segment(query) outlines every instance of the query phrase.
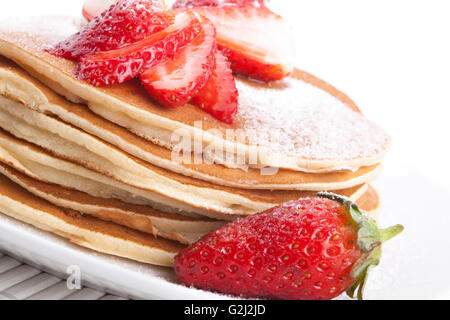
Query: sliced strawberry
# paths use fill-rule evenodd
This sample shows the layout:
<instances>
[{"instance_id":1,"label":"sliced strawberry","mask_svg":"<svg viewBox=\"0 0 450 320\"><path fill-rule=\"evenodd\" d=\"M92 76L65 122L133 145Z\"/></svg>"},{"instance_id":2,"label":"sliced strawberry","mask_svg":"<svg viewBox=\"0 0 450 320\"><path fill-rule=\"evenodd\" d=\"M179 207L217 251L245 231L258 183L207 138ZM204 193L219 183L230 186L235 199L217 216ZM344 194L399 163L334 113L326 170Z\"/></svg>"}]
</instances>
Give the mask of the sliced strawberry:
<instances>
[{"instance_id":1,"label":"sliced strawberry","mask_svg":"<svg viewBox=\"0 0 450 320\"><path fill-rule=\"evenodd\" d=\"M86 0L84 3L82 11L83 16L89 21L93 20L94 18L98 16L103 12L108 9L111 5L115 4L118 0Z\"/></svg>"},{"instance_id":2,"label":"sliced strawberry","mask_svg":"<svg viewBox=\"0 0 450 320\"><path fill-rule=\"evenodd\" d=\"M218 45L219 50L223 53L230 62L232 70L235 74L265 82L271 82L283 79L285 77L290 74L284 70L282 65L276 64L278 65L265 64L249 58L237 50L233 51L222 45Z\"/></svg>"},{"instance_id":3,"label":"sliced strawberry","mask_svg":"<svg viewBox=\"0 0 450 320\"><path fill-rule=\"evenodd\" d=\"M176 107L185 104L198 94L208 81L214 68L214 59L216 48L216 34L214 26L206 19L202 19L203 31L188 45L177 52L174 58L146 70L140 77L143 84L154 99L163 105L169 107Z\"/></svg>"},{"instance_id":4,"label":"sliced strawberry","mask_svg":"<svg viewBox=\"0 0 450 320\"><path fill-rule=\"evenodd\" d=\"M267 82L278 80L291 74L293 70L295 53L293 47L291 28L283 19L266 8L226 6L221 8L213 7L201 7L192 9L205 16L213 22L217 30L217 39L219 46L231 63L231 67L234 73Z\"/></svg>"},{"instance_id":5,"label":"sliced strawberry","mask_svg":"<svg viewBox=\"0 0 450 320\"><path fill-rule=\"evenodd\" d=\"M198 36L202 30L202 25L196 15L191 12L185 12L176 16L174 23L167 28L133 44L114 50L99 53L82 58L75 71L77 78L96 86L120 83L138 76L142 71L153 67L158 64L174 57L175 53L185 46Z\"/></svg>"},{"instance_id":6,"label":"sliced strawberry","mask_svg":"<svg viewBox=\"0 0 450 320\"><path fill-rule=\"evenodd\" d=\"M163 30L173 23L174 17L174 12L165 10L163 2L159 0L120 0L88 24L79 32L52 47L48 51L57 56L77 60L84 56L93 54L97 52L113 50L136 42L146 38L156 32Z\"/></svg>"},{"instance_id":7,"label":"sliced strawberry","mask_svg":"<svg viewBox=\"0 0 450 320\"><path fill-rule=\"evenodd\" d=\"M238 107L238 96L239 96L235 81L229 64L223 54L218 50L215 55L215 68L208 82L198 95L192 99L193 103L199 106L219 120L229 124L233 123L233 116L237 113Z\"/></svg>"},{"instance_id":8,"label":"sliced strawberry","mask_svg":"<svg viewBox=\"0 0 450 320\"><path fill-rule=\"evenodd\" d=\"M237 6L248 6L261 7L265 6L265 0L177 0L173 6L173 8L191 8L204 6L209 7Z\"/></svg>"}]
</instances>

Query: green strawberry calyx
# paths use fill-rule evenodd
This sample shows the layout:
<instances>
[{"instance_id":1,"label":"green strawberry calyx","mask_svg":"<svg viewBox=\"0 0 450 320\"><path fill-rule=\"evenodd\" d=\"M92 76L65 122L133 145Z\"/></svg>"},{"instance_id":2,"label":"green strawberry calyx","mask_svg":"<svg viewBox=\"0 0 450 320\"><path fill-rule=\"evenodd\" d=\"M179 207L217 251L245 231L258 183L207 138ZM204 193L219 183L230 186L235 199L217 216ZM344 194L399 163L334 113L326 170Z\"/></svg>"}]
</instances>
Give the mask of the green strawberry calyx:
<instances>
[{"instance_id":1,"label":"green strawberry calyx","mask_svg":"<svg viewBox=\"0 0 450 320\"><path fill-rule=\"evenodd\" d=\"M318 196L327 198L341 203L345 208L351 220L357 229L358 235L357 245L363 253L354 265L351 271L351 275L356 281L346 292L351 298L355 298L355 292L357 292L357 298L361 300L363 296L364 287L367 280L367 276L371 268L379 264L382 254L381 245L392 238L401 233L405 228L401 225L396 225L383 229L379 229L376 223L365 211L361 209L350 199L333 193L325 192L319 192Z\"/></svg>"}]
</instances>

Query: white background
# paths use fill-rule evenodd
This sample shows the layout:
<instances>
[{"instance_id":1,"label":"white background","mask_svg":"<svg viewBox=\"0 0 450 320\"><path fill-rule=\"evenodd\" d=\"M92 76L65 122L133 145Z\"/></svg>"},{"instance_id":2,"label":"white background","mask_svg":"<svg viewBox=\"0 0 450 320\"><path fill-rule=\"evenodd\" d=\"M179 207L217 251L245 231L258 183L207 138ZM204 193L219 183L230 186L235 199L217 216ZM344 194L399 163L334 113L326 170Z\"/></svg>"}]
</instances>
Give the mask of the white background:
<instances>
[{"instance_id":1,"label":"white background","mask_svg":"<svg viewBox=\"0 0 450 320\"><path fill-rule=\"evenodd\" d=\"M279 0L271 0L273 10L288 19L296 31L297 66L329 82L352 97L365 115L379 123L393 135L393 148L385 161L385 171L375 184L379 190L383 201L381 224L404 223L406 232L386 246L383 263L374 273L368 287L368 296L374 298L450 298L450 283L448 272L450 267L449 238L446 233L450 228L450 211L447 203L450 197L450 156L448 139L450 134L450 2L446 0ZM80 15L82 0L1 0L0 16L64 14Z\"/></svg>"}]
</instances>

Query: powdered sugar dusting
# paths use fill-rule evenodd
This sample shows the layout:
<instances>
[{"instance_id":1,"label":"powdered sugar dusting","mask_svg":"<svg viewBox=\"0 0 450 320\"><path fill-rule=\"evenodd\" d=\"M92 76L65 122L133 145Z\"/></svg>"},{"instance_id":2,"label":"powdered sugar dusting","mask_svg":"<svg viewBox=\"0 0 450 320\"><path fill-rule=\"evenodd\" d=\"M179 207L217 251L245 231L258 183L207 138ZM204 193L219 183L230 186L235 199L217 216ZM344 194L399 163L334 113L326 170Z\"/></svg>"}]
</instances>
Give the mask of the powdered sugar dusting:
<instances>
[{"instance_id":1,"label":"powdered sugar dusting","mask_svg":"<svg viewBox=\"0 0 450 320\"><path fill-rule=\"evenodd\" d=\"M44 43L56 43L79 31L83 23L81 19L77 18L57 16L52 16L44 17L40 17L17 17L5 19L2 19L0 23L0 35L2 34L6 35L8 39L13 38L16 42L16 44L25 49L28 47L30 38L38 38L45 39ZM14 34L21 35L21 37L13 37Z\"/></svg>"},{"instance_id":2,"label":"powdered sugar dusting","mask_svg":"<svg viewBox=\"0 0 450 320\"><path fill-rule=\"evenodd\" d=\"M320 160L330 159L335 160L343 160L374 156L388 148L390 137L379 127L328 93L301 80L289 78L283 81L281 90L260 86L253 86L243 81L237 81L237 86L240 93L240 108L237 117L246 131L256 131L256 144L270 148L274 152L311 159Z\"/></svg>"}]
</instances>

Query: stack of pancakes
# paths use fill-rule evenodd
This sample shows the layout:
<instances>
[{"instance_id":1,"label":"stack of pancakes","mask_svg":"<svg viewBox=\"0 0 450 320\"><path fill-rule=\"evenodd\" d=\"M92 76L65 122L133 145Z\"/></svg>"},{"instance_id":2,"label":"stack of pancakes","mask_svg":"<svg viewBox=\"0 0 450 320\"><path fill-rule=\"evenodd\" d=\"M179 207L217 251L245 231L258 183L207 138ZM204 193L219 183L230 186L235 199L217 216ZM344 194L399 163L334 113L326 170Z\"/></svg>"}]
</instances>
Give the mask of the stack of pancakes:
<instances>
[{"instance_id":1,"label":"stack of pancakes","mask_svg":"<svg viewBox=\"0 0 450 320\"><path fill-rule=\"evenodd\" d=\"M51 56L44 49L80 30L80 22L67 16L0 21L0 211L17 219L57 234L83 246L99 251L147 263L171 266L177 252L200 237L230 221L265 210L287 201L315 195L317 191L331 191L351 198L367 211L374 212L378 209L378 194L369 184L380 172L380 163L391 142L386 133L364 117L349 98L331 86L307 73L297 70L292 77L271 85L236 79L240 95L240 108L233 125L222 124L192 104L170 110L155 104L137 81L106 87L95 87L77 80L73 73L75 62Z\"/></svg>"}]
</instances>

